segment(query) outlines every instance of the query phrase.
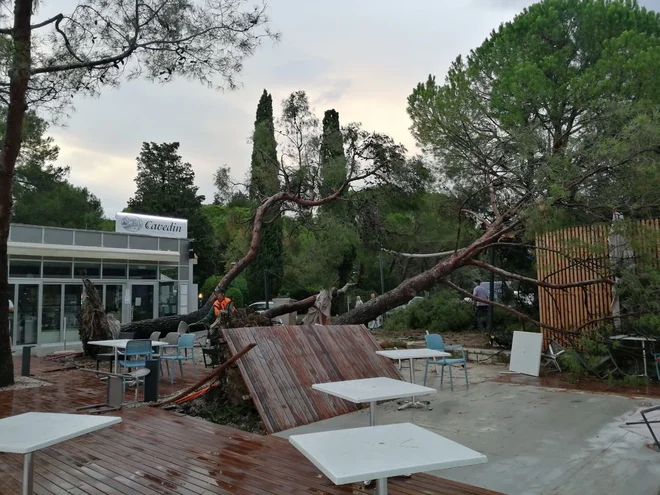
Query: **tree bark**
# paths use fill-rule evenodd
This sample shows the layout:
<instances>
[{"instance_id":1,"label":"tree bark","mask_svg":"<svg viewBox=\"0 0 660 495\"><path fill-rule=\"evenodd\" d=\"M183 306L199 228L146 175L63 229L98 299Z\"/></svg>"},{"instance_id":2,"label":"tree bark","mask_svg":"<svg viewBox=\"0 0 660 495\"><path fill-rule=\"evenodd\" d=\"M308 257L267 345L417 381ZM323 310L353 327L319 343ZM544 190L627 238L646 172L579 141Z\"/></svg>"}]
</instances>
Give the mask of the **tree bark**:
<instances>
[{"instance_id":1,"label":"tree bark","mask_svg":"<svg viewBox=\"0 0 660 495\"><path fill-rule=\"evenodd\" d=\"M12 32L12 54L10 66L9 101L6 122L6 132L0 153L0 387L13 384L14 380L9 330L7 252L7 248L12 205L12 185L15 166L20 150L24 116L26 111L26 94L30 77L31 54L30 56L31 45L30 27L33 5L32 0L15 0L14 9L14 22Z\"/></svg>"}]
</instances>

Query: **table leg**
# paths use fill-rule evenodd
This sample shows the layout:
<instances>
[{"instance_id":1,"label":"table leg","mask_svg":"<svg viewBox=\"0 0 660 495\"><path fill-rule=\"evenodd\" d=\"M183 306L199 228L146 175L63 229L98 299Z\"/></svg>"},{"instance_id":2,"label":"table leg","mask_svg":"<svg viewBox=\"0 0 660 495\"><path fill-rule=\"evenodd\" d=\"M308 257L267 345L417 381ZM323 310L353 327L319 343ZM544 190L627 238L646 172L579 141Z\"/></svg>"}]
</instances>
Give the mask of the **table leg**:
<instances>
[{"instance_id":1,"label":"table leg","mask_svg":"<svg viewBox=\"0 0 660 495\"><path fill-rule=\"evenodd\" d=\"M426 404L417 400L415 396L412 396L410 401L406 401L403 405L398 408L398 410L404 410L410 408L422 408L426 407ZM410 372L410 383L415 383L414 361L411 357L409 360Z\"/></svg>"},{"instance_id":2,"label":"table leg","mask_svg":"<svg viewBox=\"0 0 660 495\"><path fill-rule=\"evenodd\" d=\"M371 403L370 401L370 426L375 426L376 424L376 411L377 403L376 401L372 401Z\"/></svg>"},{"instance_id":3,"label":"table leg","mask_svg":"<svg viewBox=\"0 0 660 495\"><path fill-rule=\"evenodd\" d=\"M114 363L114 373L117 374L118 374L118 349L116 346L114 349L115 358Z\"/></svg>"},{"instance_id":4,"label":"table leg","mask_svg":"<svg viewBox=\"0 0 660 495\"><path fill-rule=\"evenodd\" d=\"M387 495L388 491L387 486L387 478L381 478L383 479L378 479L376 482L376 495Z\"/></svg>"},{"instance_id":5,"label":"table leg","mask_svg":"<svg viewBox=\"0 0 660 495\"><path fill-rule=\"evenodd\" d=\"M647 377L648 377L647 367L646 354L645 344L645 340L642 340L642 350L643 356L644 376Z\"/></svg>"},{"instance_id":6,"label":"table leg","mask_svg":"<svg viewBox=\"0 0 660 495\"><path fill-rule=\"evenodd\" d=\"M22 495L33 495L33 474L34 472L33 455L31 452L24 455L23 481L22 488Z\"/></svg>"}]
</instances>

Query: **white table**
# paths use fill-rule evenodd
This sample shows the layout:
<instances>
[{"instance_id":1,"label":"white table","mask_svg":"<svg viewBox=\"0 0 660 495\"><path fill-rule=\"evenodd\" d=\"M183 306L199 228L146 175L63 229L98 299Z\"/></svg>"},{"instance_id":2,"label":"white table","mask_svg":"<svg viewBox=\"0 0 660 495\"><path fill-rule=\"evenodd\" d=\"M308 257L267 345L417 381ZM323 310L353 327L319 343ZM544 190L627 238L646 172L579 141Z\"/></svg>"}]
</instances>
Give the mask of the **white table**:
<instances>
[{"instance_id":1,"label":"white table","mask_svg":"<svg viewBox=\"0 0 660 495\"><path fill-rule=\"evenodd\" d=\"M118 373L118 353L119 349L126 349L127 343L131 341L131 339L116 339L112 340L91 341L87 343L90 345L95 345L105 347L110 347L114 349L115 358L114 361L114 373ZM151 341L152 347L157 347L168 346L167 342L157 341Z\"/></svg>"},{"instance_id":2,"label":"white table","mask_svg":"<svg viewBox=\"0 0 660 495\"><path fill-rule=\"evenodd\" d=\"M399 350L376 351L377 354L393 360L408 359L410 367L410 383L415 384L414 359L425 359L436 358L451 357L451 354L443 351L428 349L405 349ZM421 408L426 407L424 403L417 401L415 396L413 396L411 401L404 403L399 409L406 409L411 407L416 408Z\"/></svg>"},{"instance_id":3,"label":"white table","mask_svg":"<svg viewBox=\"0 0 660 495\"><path fill-rule=\"evenodd\" d=\"M630 341L641 341L643 360L644 372L644 376L648 377L647 365L646 356L646 351L645 342L656 342L659 340L654 338L642 336L634 336L621 334L619 335L611 336L610 338L611 340Z\"/></svg>"},{"instance_id":4,"label":"white table","mask_svg":"<svg viewBox=\"0 0 660 495\"><path fill-rule=\"evenodd\" d=\"M484 463L488 462L486 456L416 425L404 423L297 435L290 436L289 441L336 485L359 482L370 479L377 479L376 494L381 495L387 494L387 478L409 473L417 473Z\"/></svg>"},{"instance_id":5,"label":"white table","mask_svg":"<svg viewBox=\"0 0 660 495\"><path fill-rule=\"evenodd\" d=\"M318 384L311 385L313 389L356 403L370 403L370 426L376 426L376 410L378 401L432 394L438 391L435 389L403 381L385 377L341 381Z\"/></svg>"},{"instance_id":6,"label":"white table","mask_svg":"<svg viewBox=\"0 0 660 495\"><path fill-rule=\"evenodd\" d=\"M23 484L22 489L23 495L31 495L33 491L33 474L34 470L33 457L34 452L64 441L120 423L123 419L116 417L32 412L0 419L0 452L24 454Z\"/></svg>"}]
</instances>

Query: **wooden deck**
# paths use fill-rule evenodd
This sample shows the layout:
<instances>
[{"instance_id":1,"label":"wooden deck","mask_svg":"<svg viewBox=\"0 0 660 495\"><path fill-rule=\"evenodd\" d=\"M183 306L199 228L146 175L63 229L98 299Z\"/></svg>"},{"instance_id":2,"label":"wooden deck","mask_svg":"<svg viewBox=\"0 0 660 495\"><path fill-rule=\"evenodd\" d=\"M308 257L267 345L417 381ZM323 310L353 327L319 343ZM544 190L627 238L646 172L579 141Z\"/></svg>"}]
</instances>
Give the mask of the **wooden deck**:
<instances>
[{"instance_id":1,"label":"wooden deck","mask_svg":"<svg viewBox=\"0 0 660 495\"><path fill-rule=\"evenodd\" d=\"M35 453L35 493L39 495L58 495L62 494L87 495L179 494L198 495L225 494L250 495L354 494L375 492L360 485L335 486L285 440L280 437L255 435L199 419L149 407L127 408L114 414L122 416L123 422L110 428L59 444ZM41 366L46 370L47 364L37 363L33 367L36 377L49 382L48 386L0 393L0 417L31 411L74 412L75 407L100 401L104 394L104 386L94 376L74 371L39 372ZM410 478L393 478L389 484L390 493L396 495L503 495L428 475L415 475ZM10 454L0 454L0 495L20 494L23 456ZM178 388L193 382L192 370L187 368L185 381L178 380Z\"/></svg>"},{"instance_id":2,"label":"wooden deck","mask_svg":"<svg viewBox=\"0 0 660 495\"><path fill-rule=\"evenodd\" d=\"M361 406L311 389L312 384L364 378L383 377L401 379L400 372L391 360L375 355L380 348L370 332L363 325L343 326L282 326L258 328L223 329L223 334L233 355L251 343L257 343L256 347L236 362L268 433L275 433L355 411Z\"/></svg>"}]
</instances>

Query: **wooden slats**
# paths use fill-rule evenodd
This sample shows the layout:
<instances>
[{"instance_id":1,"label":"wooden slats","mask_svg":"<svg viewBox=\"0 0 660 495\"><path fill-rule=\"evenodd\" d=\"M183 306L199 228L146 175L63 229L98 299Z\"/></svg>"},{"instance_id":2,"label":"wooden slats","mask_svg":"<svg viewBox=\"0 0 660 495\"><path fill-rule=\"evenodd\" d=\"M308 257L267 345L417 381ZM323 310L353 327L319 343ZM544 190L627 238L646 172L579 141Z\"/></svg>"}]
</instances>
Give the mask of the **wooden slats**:
<instances>
[{"instance_id":1,"label":"wooden slats","mask_svg":"<svg viewBox=\"0 0 660 495\"><path fill-rule=\"evenodd\" d=\"M316 326L283 326L256 328L224 329L223 334L233 354L252 342L258 344L253 350L238 361L238 366L267 431L274 433L358 410L358 405L312 390L311 384L382 376L401 379L399 371L391 361L375 354L380 348L371 334L364 326Z\"/></svg>"},{"instance_id":2,"label":"wooden slats","mask_svg":"<svg viewBox=\"0 0 660 495\"><path fill-rule=\"evenodd\" d=\"M44 495L63 494L95 495L104 494L172 494L205 495L217 494L264 495L318 494L339 495L366 491L359 485L335 486L284 439L272 436L259 436L194 418L152 408L122 410L123 422L116 426L56 445L35 454L35 493ZM389 482L389 493L396 495L499 495L494 492L426 475L415 475L410 478L396 478ZM22 456L0 453L0 494L20 494Z\"/></svg>"},{"instance_id":3,"label":"wooden slats","mask_svg":"<svg viewBox=\"0 0 660 495\"><path fill-rule=\"evenodd\" d=\"M370 492L360 485L335 486L285 440L277 437L256 435L211 423L205 420L148 407L124 409L113 414L122 416L124 422L109 428L35 452L35 494L40 495L125 495L174 494L199 495L292 495L314 494L338 495ZM72 412L78 406L96 403L104 396L105 386L92 375L75 371L39 373L49 367L34 360L33 369L39 378L48 382L47 386L36 388L0 392L0 418L29 411ZM389 482L390 493L398 495L498 495L493 492L426 475L415 475L410 478L395 478ZM278 339L269 339L266 353L262 357L272 364L274 349L280 349L292 339L307 353L318 352L320 362L335 362L324 354L338 345L323 334L313 342L288 329L278 329ZM23 456L0 453L0 495L19 495L21 491ZM295 364L322 378L329 373L310 364ZM186 367L186 381L177 377L179 389L195 381L190 368ZM355 345L366 338L344 333L346 346ZM160 386L169 387L169 379L165 378ZM294 353L286 353L289 361L295 357ZM378 362L370 364L378 369ZM286 396L292 391L285 388Z\"/></svg>"},{"instance_id":4,"label":"wooden slats","mask_svg":"<svg viewBox=\"0 0 660 495\"><path fill-rule=\"evenodd\" d=\"M611 268L609 240L611 224L600 224L569 228L544 234L537 236L536 243L537 274L538 279L557 284L566 284L611 277ZM546 339L554 339L564 346L574 345L579 334L575 331L588 332L596 327L599 323L588 323L611 315L613 294L611 284L603 283L578 288L571 288L563 290L539 288L538 295L541 322L563 330L559 332L544 328L543 332ZM646 256L655 266L660 255L660 244L657 239L660 232L660 218L638 222L621 222L619 226L635 251L635 262L640 263Z\"/></svg>"}]
</instances>

